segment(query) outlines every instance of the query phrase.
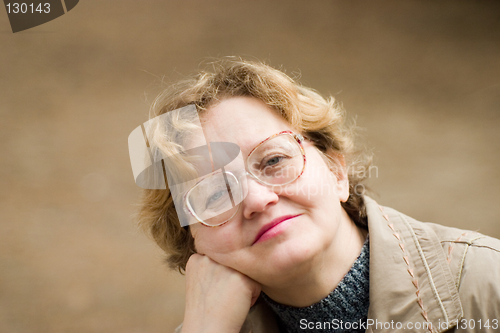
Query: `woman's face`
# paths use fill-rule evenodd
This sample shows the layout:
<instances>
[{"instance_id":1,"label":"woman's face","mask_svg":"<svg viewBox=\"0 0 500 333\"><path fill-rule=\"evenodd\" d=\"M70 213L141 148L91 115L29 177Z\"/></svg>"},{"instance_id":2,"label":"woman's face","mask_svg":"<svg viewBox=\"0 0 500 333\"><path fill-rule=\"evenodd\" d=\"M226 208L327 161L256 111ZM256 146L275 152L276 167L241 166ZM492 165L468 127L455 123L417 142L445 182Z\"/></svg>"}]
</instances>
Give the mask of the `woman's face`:
<instances>
[{"instance_id":1,"label":"woman's face","mask_svg":"<svg viewBox=\"0 0 500 333\"><path fill-rule=\"evenodd\" d=\"M197 252L207 256L218 263L232 268L267 286L284 283L295 274L302 274L335 243L339 228L347 217L339 203L348 199L348 183L345 175L337 176L331 171L320 153L311 142L304 140L303 145L307 160L304 172L297 180L285 186L272 188L261 184L251 177L247 177L248 193L235 216L227 223L217 227L208 227L198 223L190 226L194 239ZM282 131L294 131L286 121L275 111L259 100L247 97L235 97L224 100L210 108L202 115L202 128L207 141L226 141L238 143L244 160L255 146L267 138ZM191 144L200 146L204 143L195 138Z\"/></svg>"}]
</instances>

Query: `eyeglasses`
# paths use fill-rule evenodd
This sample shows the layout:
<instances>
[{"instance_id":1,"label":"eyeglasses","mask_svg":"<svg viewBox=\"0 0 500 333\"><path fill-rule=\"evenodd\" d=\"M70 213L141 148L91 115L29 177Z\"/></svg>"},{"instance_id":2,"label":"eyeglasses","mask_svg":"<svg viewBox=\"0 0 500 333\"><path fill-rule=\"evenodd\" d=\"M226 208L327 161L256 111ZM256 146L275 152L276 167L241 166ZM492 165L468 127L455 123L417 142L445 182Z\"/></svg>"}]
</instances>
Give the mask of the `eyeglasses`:
<instances>
[{"instance_id":1,"label":"eyeglasses","mask_svg":"<svg viewBox=\"0 0 500 333\"><path fill-rule=\"evenodd\" d=\"M304 139L301 134L296 134L290 131L284 131L271 136L260 143L249 153L246 161L245 170L233 171L222 170L211 174L198 181L185 195L184 200L187 211L197 220L207 226L219 226L231 220L236 214L241 203L249 192L246 183L246 176L250 176L261 184L269 186L282 186L292 183L301 176L305 169L306 157L302 143Z\"/></svg>"}]
</instances>

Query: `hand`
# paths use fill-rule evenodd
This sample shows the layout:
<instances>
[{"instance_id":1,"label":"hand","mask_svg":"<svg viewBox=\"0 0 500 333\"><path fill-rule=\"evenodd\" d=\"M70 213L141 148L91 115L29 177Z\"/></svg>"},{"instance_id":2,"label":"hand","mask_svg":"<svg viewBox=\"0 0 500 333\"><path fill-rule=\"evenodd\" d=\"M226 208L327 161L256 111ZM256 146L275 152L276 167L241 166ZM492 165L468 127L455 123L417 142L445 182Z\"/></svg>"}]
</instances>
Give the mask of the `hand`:
<instances>
[{"instance_id":1,"label":"hand","mask_svg":"<svg viewBox=\"0 0 500 333\"><path fill-rule=\"evenodd\" d=\"M245 320L249 310L259 296L261 289L259 284L245 275L235 270L219 264L206 256L194 253L190 258L186 267L186 301L185 314L182 333L210 332L225 333L239 332Z\"/></svg>"}]
</instances>

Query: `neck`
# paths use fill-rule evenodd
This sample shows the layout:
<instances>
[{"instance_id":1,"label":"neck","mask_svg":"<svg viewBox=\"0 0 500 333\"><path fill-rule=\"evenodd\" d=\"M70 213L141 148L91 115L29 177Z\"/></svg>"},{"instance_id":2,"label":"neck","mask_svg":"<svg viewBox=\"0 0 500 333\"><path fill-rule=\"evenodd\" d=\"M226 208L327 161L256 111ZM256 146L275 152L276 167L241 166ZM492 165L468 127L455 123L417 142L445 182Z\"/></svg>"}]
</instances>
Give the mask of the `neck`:
<instances>
[{"instance_id":1,"label":"neck","mask_svg":"<svg viewBox=\"0 0 500 333\"><path fill-rule=\"evenodd\" d=\"M360 253L367 234L366 230L357 227L344 210L342 210L343 214L338 230L332 243L319 255L314 258L291 274L290 282L271 287L263 287L263 290L270 298L279 303L296 307L305 307L318 302L327 296L330 292L334 290L342 279L348 272Z\"/></svg>"}]
</instances>

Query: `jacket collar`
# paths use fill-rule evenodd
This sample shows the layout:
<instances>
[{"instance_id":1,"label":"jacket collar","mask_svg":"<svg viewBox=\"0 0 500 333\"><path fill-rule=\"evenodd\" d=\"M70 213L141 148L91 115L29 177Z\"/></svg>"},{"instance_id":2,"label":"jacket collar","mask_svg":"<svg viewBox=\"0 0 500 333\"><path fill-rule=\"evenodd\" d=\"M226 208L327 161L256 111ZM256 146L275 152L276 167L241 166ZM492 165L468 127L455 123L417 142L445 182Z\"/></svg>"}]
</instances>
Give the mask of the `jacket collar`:
<instances>
[{"instance_id":1,"label":"jacket collar","mask_svg":"<svg viewBox=\"0 0 500 333\"><path fill-rule=\"evenodd\" d=\"M439 239L433 230L428 226L389 208L379 206L374 200L365 197L370 238L370 304L368 319L373 321L373 325L366 332L386 332L399 331L395 325L399 322L403 325L410 323L413 327L412 332L442 332L452 327L462 317L462 308L455 280L452 274ZM424 326L432 324L432 330ZM391 321L393 326L389 327Z\"/></svg>"}]
</instances>

